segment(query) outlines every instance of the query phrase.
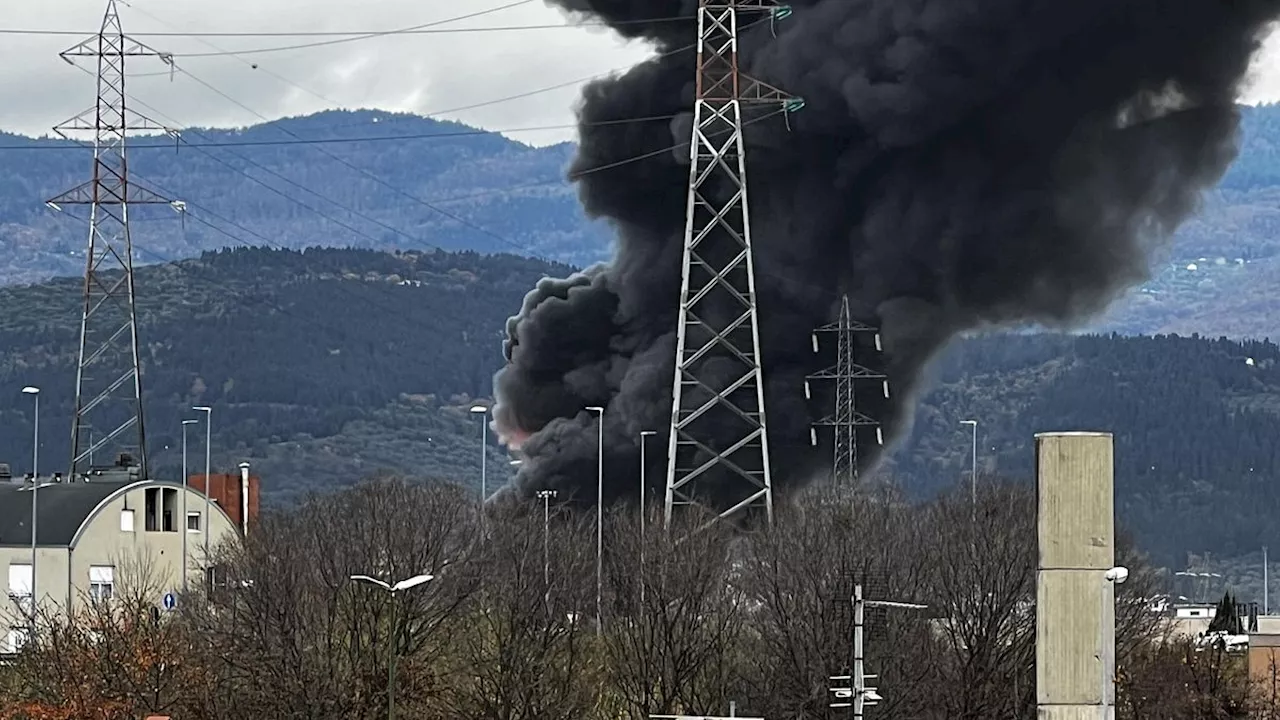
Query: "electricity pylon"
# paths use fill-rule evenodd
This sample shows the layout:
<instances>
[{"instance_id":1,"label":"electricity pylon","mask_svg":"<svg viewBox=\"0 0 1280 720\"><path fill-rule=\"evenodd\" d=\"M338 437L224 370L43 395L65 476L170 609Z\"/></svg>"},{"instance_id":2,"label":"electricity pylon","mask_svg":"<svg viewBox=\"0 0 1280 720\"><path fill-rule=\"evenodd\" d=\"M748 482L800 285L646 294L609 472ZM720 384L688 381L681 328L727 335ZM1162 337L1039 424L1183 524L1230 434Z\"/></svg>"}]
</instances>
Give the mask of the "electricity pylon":
<instances>
[{"instance_id":1,"label":"electricity pylon","mask_svg":"<svg viewBox=\"0 0 1280 720\"><path fill-rule=\"evenodd\" d=\"M808 381L833 381L835 385L834 402L832 413L813 423L814 427L831 427L834 433L833 446L832 481L837 486L846 487L856 485L858 478L858 441L860 428L874 429L876 444L883 445L883 435L879 422L857 408L857 384L871 380L880 381L885 398L889 396L887 375L857 363L855 349L857 334L873 334L876 351L882 351L878 329L852 319L847 295L842 298L837 322L816 328L813 337L813 349L816 354L819 350L819 336L835 334L837 338L837 361L835 365L806 377ZM810 394L809 382L806 382L806 397ZM815 432L812 440L816 443L817 437Z\"/></svg>"},{"instance_id":2,"label":"electricity pylon","mask_svg":"<svg viewBox=\"0 0 1280 720\"><path fill-rule=\"evenodd\" d=\"M100 33L59 54L72 66L77 58L95 59L97 99L94 106L53 129L62 137L70 139L73 133L92 132L94 159L90 180L46 202L57 211L64 205L87 205L90 209L74 414L72 429L70 477L87 472L88 457L105 449L132 454L145 479L147 471L132 245L129 226L129 206L137 204L170 204L169 200L133 182L129 177L125 147L129 131L162 131L167 129L125 107L125 60L130 57L153 56L172 66L172 56L155 50L124 35L114 0L108 0ZM86 446L81 441L81 430L89 426L108 430Z\"/></svg>"},{"instance_id":3,"label":"electricity pylon","mask_svg":"<svg viewBox=\"0 0 1280 720\"><path fill-rule=\"evenodd\" d=\"M669 527L675 507L696 505L711 511L712 517L727 518L751 511L762 512L771 522L773 503L745 157L742 132L744 107L775 105L785 113L803 104L784 92L739 72L738 49L739 15L744 12L771 13L776 20L790 11L768 0L701 0L698 15L697 89L690 153L690 176L684 244L664 518Z\"/></svg>"}]
</instances>

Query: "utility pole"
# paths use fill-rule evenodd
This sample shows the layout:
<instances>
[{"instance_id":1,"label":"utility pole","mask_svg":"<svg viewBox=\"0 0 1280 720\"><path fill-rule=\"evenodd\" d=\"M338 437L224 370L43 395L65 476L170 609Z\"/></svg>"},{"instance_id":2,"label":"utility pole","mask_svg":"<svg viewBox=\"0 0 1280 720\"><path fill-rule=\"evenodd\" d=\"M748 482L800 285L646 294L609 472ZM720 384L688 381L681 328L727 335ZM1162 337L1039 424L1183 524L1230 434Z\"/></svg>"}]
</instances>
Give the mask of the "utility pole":
<instances>
[{"instance_id":1,"label":"utility pole","mask_svg":"<svg viewBox=\"0 0 1280 720\"><path fill-rule=\"evenodd\" d=\"M1269 615L1269 578L1268 549L1266 545L1262 547L1263 556L1263 616Z\"/></svg>"},{"instance_id":2,"label":"utility pole","mask_svg":"<svg viewBox=\"0 0 1280 720\"><path fill-rule=\"evenodd\" d=\"M745 155L742 133L743 107L775 107L783 113L803 107L801 101L739 71L738 26L740 13L771 13L775 19L786 17L790 10L770 0L699 0L696 93L690 149L690 176L683 252L665 502L665 523L669 527L675 507L700 506L705 501L697 487L704 482L713 483L725 501L706 508L719 518L734 518L751 510L772 521L773 501Z\"/></svg>"},{"instance_id":3,"label":"utility pole","mask_svg":"<svg viewBox=\"0 0 1280 720\"><path fill-rule=\"evenodd\" d=\"M864 599L862 584L855 584L852 599L854 615L853 648L853 666L851 675L830 676L831 691L835 699L828 706L835 709L852 707L854 720L863 720L865 707L877 704L882 698L875 687L866 686L867 679L877 679L876 675L865 674L864 632L865 610L867 606L918 610L927 608L926 605L905 602Z\"/></svg>"},{"instance_id":4,"label":"utility pole","mask_svg":"<svg viewBox=\"0 0 1280 720\"><path fill-rule=\"evenodd\" d=\"M878 329L852 319L847 294L842 298L837 322L816 328L812 336L813 351L816 355L820 349L820 335L836 334L838 348L836 365L807 376L805 387L807 399L811 397L810 381L835 382L834 406L832 413L815 422L811 431L811 443L817 445L816 427L830 427L834 430L832 473L832 484L841 487L855 486L858 480L858 428L874 428L876 444L883 446L883 433L878 421L857 409L857 383L869 380L879 381L884 397L889 398L889 386L887 376L857 363L855 348L857 334L872 334L876 352L883 352Z\"/></svg>"},{"instance_id":5,"label":"utility pole","mask_svg":"<svg viewBox=\"0 0 1280 720\"><path fill-rule=\"evenodd\" d=\"M115 0L108 0L100 33L59 54L65 62L75 65L75 58L92 58L96 66L96 105L53 129L62 137L70 139L73 133L92 132L94 159L90 180L45 202L59 212L62 205L87 205L90 209L71 447L70 478L88 470L87 457L105 446L134 454L143 479L148 478L129 209L134 204L172 204L170 200L130 180L126 156L126 138L130 131L168 131L165 127L129 109L125 105L126 57L152 56L172 66L173 56L153 49L123 34ZM80 428L97 418L108 432L86 448L81 445Z\"/></svg>"}]
</instances>

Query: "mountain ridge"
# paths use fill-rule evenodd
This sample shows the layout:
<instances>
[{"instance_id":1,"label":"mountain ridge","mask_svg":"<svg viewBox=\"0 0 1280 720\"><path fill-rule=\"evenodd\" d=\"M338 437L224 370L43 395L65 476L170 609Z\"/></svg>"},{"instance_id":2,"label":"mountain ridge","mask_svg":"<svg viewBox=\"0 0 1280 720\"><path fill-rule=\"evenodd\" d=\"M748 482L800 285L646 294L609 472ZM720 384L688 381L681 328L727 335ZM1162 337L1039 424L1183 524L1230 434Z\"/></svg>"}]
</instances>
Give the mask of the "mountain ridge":
<instances>
[{"instance_id":1,"label":"mountain ridge","mask_svg":"<svg viewBox=\"0 0 1280 720\"><path fill-rule=\"evenodd\" d=\"M572 142L539 148L455 122L376 110L332 110L231 129L191 129L179 145L166 138L140 139L132 147L132 166L142 181L189 206L185 224L168 208L137 208L134 236L139 263L169 262L226 246L355 247L388 250L467 250L528 255L580 267L609 258L612 239L608 222L587 220L565 172L576 148ZM1206 194L1202 210L1182 227L1173 245L1152 261L1153 277L1085 329L1131 333L1223 334L1238 337L1280 337L1280 306L1269 289L1280 283L1280 106L1242 107L1241 154L1218 186ZM43 201L83 181L90 165L87 151L59 139L0 134L0 284L28 283L83 273L84 224L44 207Z\"/></svg>"}]
</instances>

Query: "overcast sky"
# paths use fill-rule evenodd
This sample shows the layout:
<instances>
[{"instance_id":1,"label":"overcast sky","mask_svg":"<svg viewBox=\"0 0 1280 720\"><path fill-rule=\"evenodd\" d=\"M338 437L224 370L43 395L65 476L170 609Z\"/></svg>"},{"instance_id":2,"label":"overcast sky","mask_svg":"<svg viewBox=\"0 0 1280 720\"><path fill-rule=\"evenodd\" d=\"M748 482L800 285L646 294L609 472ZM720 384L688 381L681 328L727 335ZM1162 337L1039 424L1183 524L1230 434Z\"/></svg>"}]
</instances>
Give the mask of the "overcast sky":
<instances>
[{"instance_id":1,"label":"overcast sky","mask_svg":"<svg viewBox=\"0 0 1280 720\"><path fill-rule=\"evenodd\" d=\"M369 107L442 116L497 131L538 145L572 138L572 128L521 133L520 128L573 124L572 108L581 79L632 65L649 51L643 44L624 45L600 27L577 27L539 0L354 0L127 0L119 0L125 31L155 48L177 55L177 64L194 77L169 76L159 59L130 59L129 95L152 107L141 110L172 126L239 126L336 107ZM0 14L0 29L71 31L69 35L0 35L0 129L36 136L93 104L92 77L62 62L57 54L97 29L106 0L9 0ZM431 24L430 33L381 37L293 50L234 55L217 53L330 41L332 37L202 37L149 36L145 33L330 32L378 31ZM1246 102L1280 100L1280 42L1271 42L1260 57ZM531 26L555 27L461 32L466 29ZM533 93L540 89L566 84L562 89ZM202 86L195 77L229 97Z\"/></svg>"}]
</instances>

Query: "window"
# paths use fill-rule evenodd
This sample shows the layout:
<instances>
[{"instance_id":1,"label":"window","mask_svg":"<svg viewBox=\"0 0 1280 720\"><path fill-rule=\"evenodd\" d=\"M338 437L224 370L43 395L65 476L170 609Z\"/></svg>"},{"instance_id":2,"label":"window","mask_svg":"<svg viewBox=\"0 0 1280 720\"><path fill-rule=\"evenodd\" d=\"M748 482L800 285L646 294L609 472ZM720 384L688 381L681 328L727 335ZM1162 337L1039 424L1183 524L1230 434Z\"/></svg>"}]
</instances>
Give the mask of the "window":
<instances>
[{"instance_id":1,"label":"window","mask_svg":"<svg viewBox=\"0 0 1280 720\"><path fill-rule=\"evenodd\" d=\"M186 526L188 532L200 532L201 528L201 514L198 512L188 512Z\"/></svg>"},{"instance_id":2,"label":"window","mask_svg":"<svg viewBox=\"0 0 1280 720\"><path fill-rule=\"evenodd\" d=\"M149 488L144 491L145 509L145 531L152 532L158 531L160 519L159 516L159 488Z\"/></svg>"},{"instance_id":3,"label":"window","mask_svg":"<svg viewBox=\"0 0 1280 720\"><path fill-rule=\"evenodd\" d=\"M167 488L163 488L161 492L162 504L162 528L164 532L177 532L177 490Z\"/></svg>"},{"instance_id":4,"label":"window","mask_svg":"<svg viewBox=\"0 0 1280 720\"><path fill-rule=\"evenodd\" d=\"M125 509L121 511L120 518L120 530L123 532L134 532L134 511L130 509Z\"/></svg>"},{"instance_id":5,"label":"window","mask_svg":"<svg viewBox=\"0 0 1280 720\"><path fill-rule=\"evenodd\" d=\"M24 612L30 612L32 593L32 565L13 563L9 565L9 580L8 593L18 604L19 608Z\"/></svg>"},{"instance_id":6,"label":"window","mask_svg":"<svg viewBox=\"0 0 1280 720\"><path fill-rule=\"evenodd\" d=\"M5 651L9 653L18 653L27 641L27 630L24 628L11 628L8 632Z\"/></svg>"},{"instance_id":7,"label":"window","mask_svg":"<svg viewBox=\"0 0 1280 720\"><path fill-rule=\"evenodd\" d=\"M89 566L90 597L94 601L109 600L114 595L114 568L110 566Z\"/></svg>"}]
</instances>

